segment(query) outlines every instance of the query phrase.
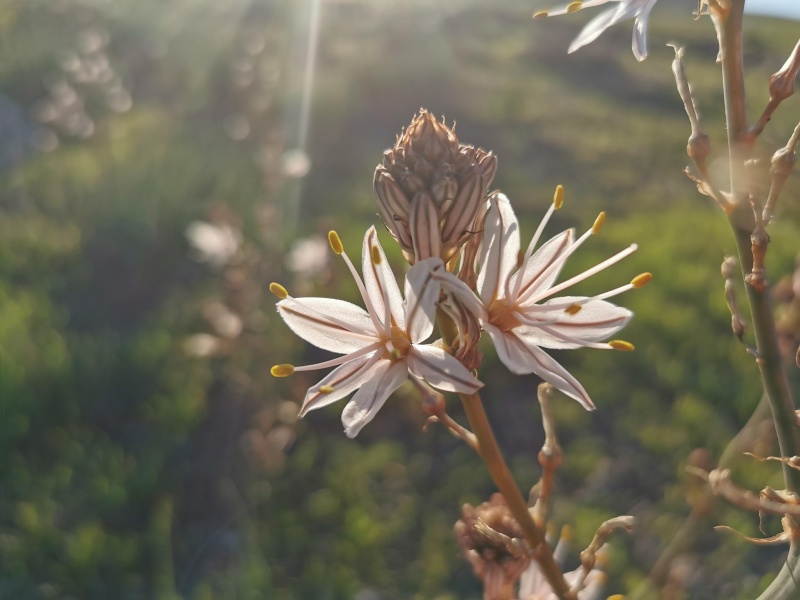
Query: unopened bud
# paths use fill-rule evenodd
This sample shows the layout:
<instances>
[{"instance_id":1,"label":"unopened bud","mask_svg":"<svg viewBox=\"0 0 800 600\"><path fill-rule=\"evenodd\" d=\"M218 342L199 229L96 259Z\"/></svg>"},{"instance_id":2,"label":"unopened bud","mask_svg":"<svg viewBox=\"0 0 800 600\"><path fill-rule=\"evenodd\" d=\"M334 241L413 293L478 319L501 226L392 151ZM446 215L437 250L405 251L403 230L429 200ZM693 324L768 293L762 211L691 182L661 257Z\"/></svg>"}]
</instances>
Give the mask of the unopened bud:
<instances>
[{"instance_id":1,"label":"unopened bud","mask_svg":"<svg viewBox=\"0 0 800 600\"><path fill-rule=\"evenodd\" d=\"M687 145L687 153L690 158L699 163L704 162L711 152L711 145L709 136L703 132L698 130L689 137Z\"/></svg>"},{"instance_id":2,"label":"unopened bud","mask_svg":"<svg viewBox=\"0 0 800 600\"><path fill-rule=\"evenodd\" d=\"M435 119L432 114L423 109L414 118L411 123L398 138L394 147L384 153L382 164L377 167L374 178L374 187L383 221L389 231L400 245L405 257L412 263L431 256L439 256L446 263L455 256L474 232L474 223L497 168L497 159L492 153L459 143L454 129ZM422 203L415 200L420 197L429 198Z\"/></svg>"},{"instance_id":3,"label":"unopened bud","mask_svg":"<svg viewBox=\"0 0 800 600\"><path fill-rule=\"evenodd\" d=\"M778 72L774 73L770 78L769 85L769 91L771 100L780 102L791 96L794 92L798 69L800 66L800 42L798 42L787 60Z\"/></svg>"}]
</instances>

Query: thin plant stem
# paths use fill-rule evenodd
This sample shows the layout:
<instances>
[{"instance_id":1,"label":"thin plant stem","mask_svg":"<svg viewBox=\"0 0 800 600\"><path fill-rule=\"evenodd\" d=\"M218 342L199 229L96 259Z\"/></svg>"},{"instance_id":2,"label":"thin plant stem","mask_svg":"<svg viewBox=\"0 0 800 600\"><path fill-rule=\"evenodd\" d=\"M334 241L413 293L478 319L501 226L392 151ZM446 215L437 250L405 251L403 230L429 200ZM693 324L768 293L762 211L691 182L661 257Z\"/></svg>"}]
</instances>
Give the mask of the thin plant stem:
<instances>
[{"instance_id":1,"label":"thin plant stem","mask_svg":"<svg viewBox=\"0 0 800 600\"><path fill-rule=\"evenodd\" d=\"M782 457L790 457L798 454L797 419L793 400L779 350L770 296L767 286L753 286L746 280L753 268L753 252L751 235L755 227L755 220L747 198L747 184L744 174L745 145L743 139L747 129L745 110L745 94L742 59L742 23L744 0L732 0L729 9L723 14L718 14L713 17L719 40L722 60L723 83L730 161L731 191L736 207L727 217L733 231L751 313L751 322L756 340L757 362L765 391L769 399ZM783 470L787 491L800 492L800 473L784 465Z\"/></svg>"},{"instance_id":2,"label":"thin plant stem","mask_svg":"<svg viewBox=\"0 0 800 600\"><path fill-rule=\"evenodd\" d=\"M749 209L744 164L746 124L744 79L743 75L742 26L744 0L731 0L726 8L712 15L719 39L722 65L725 107L729 149L732 198L737 206L727 217L733 230L751 312L751 321L756 340L757 361L765 391L768 397L777 434L781 456L787 458L798 454L797 418L794 404L779 352L769 291L767 285L753 286L746 280L753 268L753 251L751 235L755 227L755 217ZM800 545L793 539L784 567L758 600L787 600L797 597L800 578ZM783 464L783 472L787 491L800 492L800 473Z\"/></svg>"},{"instance_id":3,"label":"thin plant stem","mask_svg":"<svg viewBox=\"0 0 800 600\"><path fill-rule=\"evenodd\" d=\"M485 411L479 394L459 394L472 431L478 441L481 456L492 479L505 500L513 516L520 526L527 542L533 551L533 555L558 600L574 600L576 597L565 580L561 569L555 561L551 547L546 541L544 533L534 522L528 506L519 489L501 452ZM440 310L437 315L440 332L445 343L451 343L456 334L455 323Z\"/></svg>"}]
</instances>

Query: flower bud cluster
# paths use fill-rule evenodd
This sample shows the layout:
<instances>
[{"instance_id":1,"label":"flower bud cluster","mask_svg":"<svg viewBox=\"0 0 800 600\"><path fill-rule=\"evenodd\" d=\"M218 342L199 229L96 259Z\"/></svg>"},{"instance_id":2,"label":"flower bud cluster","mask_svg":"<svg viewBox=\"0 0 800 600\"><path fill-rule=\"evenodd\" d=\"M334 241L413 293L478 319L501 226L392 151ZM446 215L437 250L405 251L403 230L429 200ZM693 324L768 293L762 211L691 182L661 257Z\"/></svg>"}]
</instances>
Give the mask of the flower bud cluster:
<instances>
[{"instance_id":1,"label":"flower bud cluster","mask_svg":"<svg viewBox=\"0 0 800 600\"><path fill-rule=\"evenodd\" d=\"M385 152L382 162L376 169L374 176L374 187L383 223L400 245L407 260L411 264L436 255L446 262L455 256L473 231L472 227L497 169L497 159L491 152L459 143L454 129L435 119L432 114L422 109L398 139L394 147Z\"/></svg>"}]
</instances>

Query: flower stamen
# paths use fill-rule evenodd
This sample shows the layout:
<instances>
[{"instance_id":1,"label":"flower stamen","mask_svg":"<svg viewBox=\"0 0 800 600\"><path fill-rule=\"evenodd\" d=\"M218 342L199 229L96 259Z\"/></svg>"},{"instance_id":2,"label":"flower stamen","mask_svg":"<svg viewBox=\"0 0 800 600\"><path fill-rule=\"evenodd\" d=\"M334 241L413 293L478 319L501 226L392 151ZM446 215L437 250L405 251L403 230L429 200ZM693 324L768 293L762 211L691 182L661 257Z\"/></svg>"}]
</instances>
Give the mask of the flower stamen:
<instances>
[{"instance_id":1,"label":"flower stamen","mask_svg":"<svg viewBox=\"0 0 800 600\"><path fill-rule=\"evenodd\" d=\"M629 352L635 350L635 346L629 342L622 340L612 340L608 342L608 346L616 350L620 351Z\"/></svg>"},{"instance_id":2,"label":"flower stamen","mask_svg":"<svg viewBox=\"0 0 800 600\"><path fill-rule=\"evenodd\" d=\"M287 377L291 375L295 372L295 367L290 364L279 364L273 366L270 371L272 376L280 378Z\"/></svg>"},{"instance_id":3,"label":"flower stamen","mask_svg":"<svg viewBox=\"0 0 800 600\"><path fill-rule=\"evenodd\" d=\"M275 282L271 282L269 286L270 292L280 299L284 299L289 296L288 292L284 286Z\"/></svg>"}]
</instances>

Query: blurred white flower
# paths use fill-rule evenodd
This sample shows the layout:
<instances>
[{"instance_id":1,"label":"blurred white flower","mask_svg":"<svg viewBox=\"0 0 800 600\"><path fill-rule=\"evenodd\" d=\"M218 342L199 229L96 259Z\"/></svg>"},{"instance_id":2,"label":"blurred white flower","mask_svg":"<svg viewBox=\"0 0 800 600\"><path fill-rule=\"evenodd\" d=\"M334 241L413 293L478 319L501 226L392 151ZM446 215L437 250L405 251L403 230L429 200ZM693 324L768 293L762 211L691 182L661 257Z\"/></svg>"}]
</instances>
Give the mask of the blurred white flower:
<instances>
[{"instance_id":1,"label":"blurred white flower","mask_svg":"<svg viewBox=\"0 0 800 600\"><path fill-rule=\"evenodd\" d=\"M328 265L329 256L328 247L328 242L322 237L318 235L314 235L307 238L301 239L294 242L291 249L286 258L285 264L288 269L301 277L310 278L318 275L324 272Z\"/></svg>"},{"instance_id":2,"label":"blurred white flower","mask_svg":"<svg viewBox=\"0 0 800 600\"><path fill-rule=\"evenodd\" d=\"M191 336L184 340L182 346L185 353L191 356L202 358L213 356L219 353L222 349L222 340L212 335L203 333L199 333Z\"/></svg>"},{"instance_id":3,"label":"blurred white flower","mask_svg":"<svg viewBox=\"0 0 800 600\"><path fill-rule=\"evenodd\" d=\"M537 562L532 560L526 570L520 577L519 600L557 600L557 596L553 592ZM584 587L577 593L578 600L599 600L604 597L602 592L605 585L606 577L604 573L598 569L593 569L588 574L583 583ZM564 574L565 581L572 586L584 575L582 566L575 570Z\"/></svg>"},{"instance_id":4,"label":"blurred white flower","mask_svg":"<svg viewBox=\"0 0 800 600\"><path fill-rule=\"evenodd\" d=\"M201 221L196 221L189 224L185 233L187 240L191 246L190 254L195 260L209 264L216 268L224 266L232 259L238 250L241 242L241 234L229 225L216 225Z\"/></svg>"},{"instance_id":5,"label":"blurred white flower","mask_svg":"<svg viewBox=\"0 0 800 600\"><path fill-rule=\"evenodd\" d=\"M632 49L634 55L638 61L643 61L647 56L647 25L650 12L657 0L585 0L573 2L562 8L550 11L542 11L534 14L534 18L553 16L576 12L584 8L598 6L612 2L616 2L618 6L613 6L589 22L571 44L567 52L571 53L594 41L610 27L628 19L635 19L633 31Z\"/></svg>"}]
</instances>

